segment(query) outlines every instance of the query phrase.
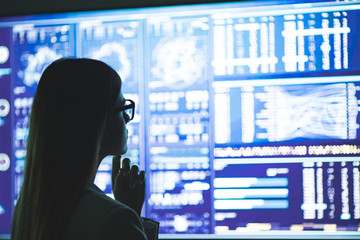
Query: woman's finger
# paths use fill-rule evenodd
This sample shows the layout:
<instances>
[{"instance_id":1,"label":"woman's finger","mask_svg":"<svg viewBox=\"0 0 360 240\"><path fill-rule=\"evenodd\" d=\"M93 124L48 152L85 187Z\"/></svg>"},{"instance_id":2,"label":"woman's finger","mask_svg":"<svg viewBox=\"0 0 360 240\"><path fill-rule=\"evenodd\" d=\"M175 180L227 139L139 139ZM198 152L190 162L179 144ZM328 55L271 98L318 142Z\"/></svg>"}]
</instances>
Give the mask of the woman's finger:
<instances>
[{"instance_id":1,"label":"woman's finger","mask_svg":"<svg viewBox=\"0 0 360 240\"><path fill-rule=\"evenodd\" d=\"M139 174L137 182L138 185L143 185L145 182L145 171L141 171Z\"/></svg>"},{"instance_id":2,"label":"woman's finger","mask_svg":"<svg viewBox=\"0 0 360 240\"><path fill-rule=\"evenodd\" d=\"M120 164L121 156L117 155L118 156L114 156L112 160L112 174L111 172L112 186L116 185L115 184L115 181L116 177L119 172L120 168Z\"/></svg>"},{"instance_id":3,"label":"woman's finger","mask_svg":"<svg viewBox=\"0 0 360 240\"><path fill-rule=\"evenodd\" d=\"M125 173L126 172L130 171L130 159L128 158L124 158L122 162L122 169Z\"/></svg>"},{"instance_id":4,"label":"woman's finger","mask_svg":"<svg viewBox=\"0 0 360 240\"><path fill-rule=\"evenodd\" d=\"M138 173L139 169L137 165L133 165L131 168L130 173L130 187L133 188L134 188L138 180Z\"/></svg>"}]
</instances>

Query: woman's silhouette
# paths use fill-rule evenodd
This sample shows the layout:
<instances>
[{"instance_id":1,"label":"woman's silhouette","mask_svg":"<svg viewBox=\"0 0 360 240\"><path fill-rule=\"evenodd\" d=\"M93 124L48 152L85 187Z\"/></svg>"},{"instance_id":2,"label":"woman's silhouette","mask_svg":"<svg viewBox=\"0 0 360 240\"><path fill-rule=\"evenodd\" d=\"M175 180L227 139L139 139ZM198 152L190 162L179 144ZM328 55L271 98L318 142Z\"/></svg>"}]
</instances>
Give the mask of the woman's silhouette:
<instances>
[{"instance_id":1,"label":"woman's silhouette","mask_svg":"<svg viewBox=\"0 0 360 240\"><path fill-rule=\"evenodd\" d=\"M127 151L127 134L126 123L132 119L135 105L131 100L126 100L121 92L121 79L113 69L104 63L96 60L67 58L54 61L42 74L35 96L32 108L23 185L14 212L12 227L11 239L15 240L100 239L157 239L158 224L150 219L141 218L140 214L144 200L145 184L145 174L142 170L139 174L137 165L130 168L130 159L124 159L120 168L120 156ZM93 183L97 169L102 159L109 155L114 155L112 177L115 200L108 197L98 188Z\"/></svg>"}]
</instances>

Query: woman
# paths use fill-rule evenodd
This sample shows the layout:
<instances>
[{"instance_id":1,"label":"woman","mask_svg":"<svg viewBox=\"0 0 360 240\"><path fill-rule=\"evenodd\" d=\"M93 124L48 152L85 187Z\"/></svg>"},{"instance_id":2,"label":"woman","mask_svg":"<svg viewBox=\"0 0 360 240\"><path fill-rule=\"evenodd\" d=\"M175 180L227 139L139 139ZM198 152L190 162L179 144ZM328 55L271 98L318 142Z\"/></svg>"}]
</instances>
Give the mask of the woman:
<instances>
[{"instance_id":1,"label":"woman","mask_svg":"<svg viewBox=\"0 0 360 240\"><path fill-rule=\"evenodd\" d=\"M130 170L130 159L124 159L120 169L120 156L127 151L127 134L126 123L133 118L133 113L127 114L129 110L134 112L134 102L125 99L121 92L121 80L115 71L103 62L89 59L61 59L52 63L44 72L40 80L33 103L30 122L30 126L23 186L14 212L11 239L15 240L100 239L157 239L158 224L152 220L140 218L141 209L144 201L145 183L145 175L143 171L138 174L138 168L134 165ZM93 182L98 167L102 159L109 155L114 155L112 177L115 200L107 197Z\"/></svg>"}]
</instances>

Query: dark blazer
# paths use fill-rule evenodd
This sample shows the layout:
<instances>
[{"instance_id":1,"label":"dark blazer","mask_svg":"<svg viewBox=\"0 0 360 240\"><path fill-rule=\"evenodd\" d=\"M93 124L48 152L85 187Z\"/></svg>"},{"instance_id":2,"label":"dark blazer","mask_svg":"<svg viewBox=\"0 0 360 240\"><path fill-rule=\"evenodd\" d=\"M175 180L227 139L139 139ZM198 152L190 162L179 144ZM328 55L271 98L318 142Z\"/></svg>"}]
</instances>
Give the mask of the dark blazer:
<instances>
[{"instance_id":1,"label":"dark blazer","mask_svg":"<svg viewBox=\"0 0 360 240\"><path fill-rule=\"evenodd\" d=\"M91 183L85 193L81 198L79 202L76 206L70 218L70 220L62 238L64 240L119 240L158 240L158 230L159 224L153 220L139 217L136 212L127 206L109 197L100 190L95 184Z\"/></svg>"}]
</instances>

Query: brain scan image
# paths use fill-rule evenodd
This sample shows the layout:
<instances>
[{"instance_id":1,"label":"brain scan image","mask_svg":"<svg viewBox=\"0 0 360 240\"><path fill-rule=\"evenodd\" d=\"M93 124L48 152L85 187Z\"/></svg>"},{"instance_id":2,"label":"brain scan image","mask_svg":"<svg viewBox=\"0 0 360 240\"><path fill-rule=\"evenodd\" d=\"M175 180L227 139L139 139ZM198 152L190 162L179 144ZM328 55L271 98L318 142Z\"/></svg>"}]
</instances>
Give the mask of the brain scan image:
<instances>
[{"instance_id":1,"label":"brain scan image","mask_svg":"<svg viewBox=\"0 0 360 240\"><path fill-rule=\"evenodd\" d=\"M127 52L124 46L116 42L109 42L111 43L106 43L100 47L100 49L91 53L89 57L103 61L108 64L117 71L117 72L120 76L122 80L122 81L126 81L130 76L131 72L131 61L129 60Z\"/></svg>"},{"instance_id":2,"label":"brain scan image","mask_svg":"<svg viewBox=\"0 0 360 240\"><path fill-rule=\"evenodd\" d=\"M25 54L21 56L21 60L26 63L27 63L27 67L23 70L18 71L18 76L23 79L23 83L27 86L31 87L39 82L41 75L47 66L52 62L58 59L63 57L63 56L59 54L54 50L50 49L51 48L44 46L46 47L40 47L35 54Z\"/></svg>"},{"instance_id":3,"label":"brain scan image","mask_svg":"<svg viewBox=\"0 0 360 240\"><path fill-rule=\"evenodd\" d=\"M168 40L163 39L158 42L152 53L153 66L151 69L153 80L158 79L159 83L155 85L160 87L164 86L173 89L182 89L191 85L198 81L203 77L206 64L205 51L204 46L198 46L198 43L195 38L190 38L181 37Z\"/></svg>"}]
</instances>

